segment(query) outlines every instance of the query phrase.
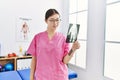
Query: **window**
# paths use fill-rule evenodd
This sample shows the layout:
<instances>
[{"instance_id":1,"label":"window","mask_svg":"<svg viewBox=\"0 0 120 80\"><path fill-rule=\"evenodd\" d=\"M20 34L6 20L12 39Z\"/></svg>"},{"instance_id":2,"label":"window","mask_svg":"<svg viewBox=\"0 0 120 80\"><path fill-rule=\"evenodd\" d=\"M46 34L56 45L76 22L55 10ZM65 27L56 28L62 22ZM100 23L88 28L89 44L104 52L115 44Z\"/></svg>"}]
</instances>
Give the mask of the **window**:
<instances>
[{"instance_id":1,"label":"window","mask_svg":"<svg viewBox=\"0 0 120 80\"><path fill-rule=\"evenodd\" d=\"M120 1L116 0L108 0L107 3L107 7L106 12L107 10L106 15L106 30L105 37L106 35L105 48L105 56L104 71L104 76L111 78L115 80L119 80L120 78L120 62L119 64L120 58Z\"/></svg>"},{"instance_id":2,"label":"window","mask_svg":"<svg viewBox=\"0 0 120 80\"><path fill-rule=\"evenodd\" d=\"M87 35L87 13L88 11L87 10L88 0L68 0L70 1L69 4L69 23L78 24L80 24L80 27L78 37L78 41L80 42L81 48L77 50L75 54L71 60L70 63L80 67L84 69L86 68L86 49Z\"/></svg>"}]
</instances>

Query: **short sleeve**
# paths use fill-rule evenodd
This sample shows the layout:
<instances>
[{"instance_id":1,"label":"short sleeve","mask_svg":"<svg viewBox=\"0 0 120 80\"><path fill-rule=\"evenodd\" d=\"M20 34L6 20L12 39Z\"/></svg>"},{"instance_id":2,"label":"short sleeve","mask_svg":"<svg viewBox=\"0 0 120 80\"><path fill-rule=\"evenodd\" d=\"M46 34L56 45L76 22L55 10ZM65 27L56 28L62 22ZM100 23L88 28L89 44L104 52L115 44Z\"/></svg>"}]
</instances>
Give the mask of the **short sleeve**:
<instances>
[{"instance_id":1,"label":"short sleeve","mask_svg":"<svg viewBox=\"0 0 120 80\"><path fill-rule=\"evenodd\" d=\"M36 56L36 37L34 37L28 48L27 53L33 55L31 56Z\"/></svg>"},{"instance_id":2,"label":"short sleeve","mask_svg":"<svg viewBox=\"0 0 120 80\"><path fill-rule=\"evenodd\" d=\"M64 41L64 56L68 54L70 50L70 43L66 43L66 41Z\"/></svg>"}]
</instances>

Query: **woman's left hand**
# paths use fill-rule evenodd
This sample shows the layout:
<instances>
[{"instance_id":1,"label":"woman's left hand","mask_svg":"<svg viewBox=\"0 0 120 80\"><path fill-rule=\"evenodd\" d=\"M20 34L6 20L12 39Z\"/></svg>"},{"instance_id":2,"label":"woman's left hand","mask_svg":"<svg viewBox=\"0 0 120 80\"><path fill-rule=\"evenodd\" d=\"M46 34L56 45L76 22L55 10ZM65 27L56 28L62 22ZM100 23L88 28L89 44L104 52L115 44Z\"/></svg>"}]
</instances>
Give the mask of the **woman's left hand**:
<instances>
[{"instance_id":1,"label":"woman's left hand","mask_svg":"<svg viewBox=\"0 0 120 80\"><path fill-rule=\"evenodd\" d=\"M78 41L75 41L72 46L72 50L75 51L75 50L80 48L80 45Z\"/></svg>"}]
</instances>

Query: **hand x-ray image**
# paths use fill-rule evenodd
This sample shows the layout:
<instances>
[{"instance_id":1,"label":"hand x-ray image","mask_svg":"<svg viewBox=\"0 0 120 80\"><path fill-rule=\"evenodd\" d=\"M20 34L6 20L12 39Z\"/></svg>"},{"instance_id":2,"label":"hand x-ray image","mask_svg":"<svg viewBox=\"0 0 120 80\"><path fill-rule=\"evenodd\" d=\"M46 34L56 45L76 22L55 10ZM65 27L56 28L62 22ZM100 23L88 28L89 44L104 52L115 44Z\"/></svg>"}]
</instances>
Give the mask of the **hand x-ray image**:
<instances>
[{"instance_id":1,"label":"hand x-ray image","mask_svg":"<svg viewBox=\"0 0 120 80\"><path fill-rule=\"evenodd\" d=\"M72 43L76 41L77 40L77 36L79 32L80 24L71 24L70 22L67 34L67 37L66 42L68 43Z\"/></svg>"}]
</instances>

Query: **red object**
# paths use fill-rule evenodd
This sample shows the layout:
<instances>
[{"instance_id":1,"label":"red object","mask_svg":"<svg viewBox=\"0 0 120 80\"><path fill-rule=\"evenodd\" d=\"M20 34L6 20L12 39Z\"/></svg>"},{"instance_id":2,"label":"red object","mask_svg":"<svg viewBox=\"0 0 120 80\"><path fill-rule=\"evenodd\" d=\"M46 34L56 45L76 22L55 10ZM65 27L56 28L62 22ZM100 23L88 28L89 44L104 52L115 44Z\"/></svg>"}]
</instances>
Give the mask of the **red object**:
<instances>
[{"instance_id":1,"label":"red object","mask_svg":"<svg viewBox=\"0 0 120 80\"><path fill-rule=\"evenodd\" d=\"M12 53L13 56L16 57L16 53Z\"/></svg>"},{"instance_id":2,"label":"red object","mask_svg":"<svg viewBox=\"0 0 120 80\"><path fill-rule=\"evenodd\" d=\"M13 54L10 54L9 52L8 57L13 57Z\"/></svg>"},{"instance_id":3,"label":"red object","mask_svg":"<svg viewBox=\"0 0 120 80\"><path fill-rule=\"evenodd\" d=\"M16 57L17 56L16 53L10 53L9 52L8 57Z\"/></svg>"}]
</instances>

